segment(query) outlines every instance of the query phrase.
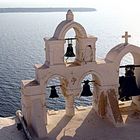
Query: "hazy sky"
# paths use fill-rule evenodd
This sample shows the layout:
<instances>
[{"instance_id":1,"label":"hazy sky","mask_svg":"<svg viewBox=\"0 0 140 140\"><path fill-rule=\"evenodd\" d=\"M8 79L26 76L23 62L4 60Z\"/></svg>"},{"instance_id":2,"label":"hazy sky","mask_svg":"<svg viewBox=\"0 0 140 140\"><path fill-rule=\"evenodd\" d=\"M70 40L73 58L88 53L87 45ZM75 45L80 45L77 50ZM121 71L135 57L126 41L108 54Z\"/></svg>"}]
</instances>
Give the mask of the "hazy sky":
<instances>
[{"instance_id":1,"label":"hazy sky","mask_svg":"<svg viewBox=\"0 0 140 140\"><path fill-rule=\"evenodd\" d=\"M6 7L7 6L11 7L16 6L45 6L43 7L50 6L52 7L56 6L60 7L64 6L68 6L72 7L70 6L79 7L77 6L87 7L91 6L91 7L93 6L94 8L94 4L98 4L100 0L89 0L91 1L87 0L86 1L84 0L0 0L0 6Z\"/></svg>"},{"instance_id":2,"label":"hazy sky","mask_svg":"<svg viewBox=\"0 0 140 140\"><path fill-rule=\"evenodd\" d=\"M0 7L92 7L98 9L96 10L101 9L108 10L112 12L118 12L127 13L127 11L131 11L136 13L140 13L140 0L0 0Z\"/></svg>"},{"instance_id":3,"label":"hazy sky","mask_svg":"<svg viewBox=\"0 0 140 140\"><path fill-rule=\"evenodd\" d=\"M140 4L140 0L0 0L0 7L41 7L39 6L43 7L47 7L45 6L52 7L60 7L64 6L69 7L96 7L94 8L99 7L111 7L115 8L115 7L119 9L120 8L124 8L124 9L128 7L129 8L134 8L132 9L139 8Z\"/></svg>"}]
</instances>

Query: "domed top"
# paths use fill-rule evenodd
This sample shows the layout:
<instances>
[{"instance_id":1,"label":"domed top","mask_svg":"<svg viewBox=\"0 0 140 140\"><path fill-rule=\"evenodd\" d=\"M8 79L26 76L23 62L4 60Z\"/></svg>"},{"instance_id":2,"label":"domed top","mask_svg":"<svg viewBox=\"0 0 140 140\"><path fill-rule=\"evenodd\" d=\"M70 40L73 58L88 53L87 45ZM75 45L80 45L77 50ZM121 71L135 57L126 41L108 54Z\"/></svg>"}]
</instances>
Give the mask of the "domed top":
<instances>
[{"instance_id":1,"label":"domed top","mask_svg":"<svg viewBox=\"0 0 140 140\"><path fill-rule=\"evenodd\" d=\"M74 16L71 10L69 9L67 12L66 16L66 20L73 20L74 18Z\"/></svg>"}]
</instances>

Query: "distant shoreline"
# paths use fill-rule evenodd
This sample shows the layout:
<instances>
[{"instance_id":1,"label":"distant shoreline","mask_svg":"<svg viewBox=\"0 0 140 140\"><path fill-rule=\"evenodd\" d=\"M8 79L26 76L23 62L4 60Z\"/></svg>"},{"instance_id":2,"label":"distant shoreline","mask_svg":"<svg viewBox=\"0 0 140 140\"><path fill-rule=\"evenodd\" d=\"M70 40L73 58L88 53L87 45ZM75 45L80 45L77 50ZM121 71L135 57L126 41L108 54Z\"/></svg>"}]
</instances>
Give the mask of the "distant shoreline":
<instances>
[{"instance_id":1,"label":"distant shoreline","mask_svg":"<svg viewBox=\"0 0 140 140\"><path fill-rule=\"evenodd\" d=\"M81 7L75 8L70 7L64 8L66 7L62 8L64 7L60 8L0 8L0 13L10 13L25 12L65 12L70 9L74 12L93 12L97 10L94 8L79 8Z\"/></svg>"}]
</instances>

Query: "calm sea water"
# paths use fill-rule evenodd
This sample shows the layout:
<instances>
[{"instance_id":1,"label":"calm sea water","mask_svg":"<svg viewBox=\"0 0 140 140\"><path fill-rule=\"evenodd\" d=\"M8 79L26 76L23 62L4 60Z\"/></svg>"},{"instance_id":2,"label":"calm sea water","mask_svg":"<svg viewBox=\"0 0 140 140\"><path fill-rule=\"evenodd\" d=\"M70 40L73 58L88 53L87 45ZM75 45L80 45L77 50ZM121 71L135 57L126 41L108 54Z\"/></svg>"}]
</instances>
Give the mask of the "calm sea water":
<instances>
[{"instance_id":1,"label":"calm sea water","mask_svg":"<svg viewBox=\"0 0 140 140\"><path fill-rule=\"evenodd\" d=\"M45 59L44 47L44 43L43 38L46 37L50 37L54 34L55 29L60 22L65 19L65 13L60 13L1 13L0 16L0 116L7 116L14 115L17 109L20 109L20 86L21 80L28 79L33 79L35 76L34 68L34 64L39 63L44 63ZM108 51L116 45L124 41L121 37L126 30L133 36L130 38L130 42L136 45L140 45L140 28L139 30L140 21L136 20L133 16L127 16L108 13L101 11L96 12L78 12L74 13L75 17L75 21L76 21L83 25L87 32L87 33L98 37L97 46L96 44L97 52L97 56L100 58L104 58ZM58 99L49 99L48 107L51 109L57 108L59 109L64 108L64 100L62 96ZM91 104L91 99L85 98L79 98L76 103L81 105L86 104ZM131 56L127 56L124 60L125 63L132 63Z\"/></svg>"}]
</instances>

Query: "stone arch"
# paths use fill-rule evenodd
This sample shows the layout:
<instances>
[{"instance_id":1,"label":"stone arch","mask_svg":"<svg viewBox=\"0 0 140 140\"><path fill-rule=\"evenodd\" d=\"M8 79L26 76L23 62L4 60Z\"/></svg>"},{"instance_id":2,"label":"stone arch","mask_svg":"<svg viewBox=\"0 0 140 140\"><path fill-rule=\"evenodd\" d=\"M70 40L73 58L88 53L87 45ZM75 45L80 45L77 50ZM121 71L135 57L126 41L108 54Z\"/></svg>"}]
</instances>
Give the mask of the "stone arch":
<instances>
[{"instance_id":1,"label":"stone arch","mask_svg":"<svg viewBox=\"0 0 140 140\"><path fill-rule=\"evenodd\" d=\"M134 45L128 44L129 45L120 44L118 45L112 49L110 50L105 59L106 62L109 63L114 63L116 67L117 72L119 69L120 63L122 59L126 54L131 53L133 57L134 61L134 65L140 65L140 48ZM135 70L136 81L137 81L138 86L140 86L140 70ZM118 77L117 77L118 79L117 80L119 81L119 74L118 72Z\"/></svg>"},{"instance_id":2,"label":"stone arch","mask_svg":"<svg viewBox=\"0 0 140 140\"><path fill-rule=\"evenodd\" d=\"M100 108L98 103L100 99L101 93L103 94L102 87L103 83L104 85L104 80L101 74L96 71L92 70L90 70L82 74L80 78L79 77L78 85L79 83L78 87L81 88L81 83L84 78L88 75L91 74L93 79L94 80L96 81L92 83L93 89L93 91L91 90L93 93L92 98L89 99L89 102L92 102L92 107L93 105L94 110L100 114L99 112L99 108ZM106 108L106 105L104 103L103 107L105 111ZM105 98L104 96L103 98ZM80 96L80 93L79 94Z\"/></svg>"},{"instance_id":3,"label":"stone arch","mask_svg":"<svg viewBox=\"0 0 140 140\"><path fill-rule=\"evenodd\" d=\"M118 45L112 49L110 50L105 59L106 62L109 63L107 62L112 62L116 64L117 68L119 69L120 62L123 57L128 53L131 53L134 59L134 64L140 64L140 58L138 57L140 54L140 48L136 46L129 44L126 46L124 44L120 44Z\"/></svg>"},{"instance_id":4,"label":"stone arch","mask_svg":"<svg viewBox=\"0 0 140 140\"><path fill-rule=\"evenodd\" d=\"M101 75L95 71L89 71L85 72L79 79L79 81L78 84L79 82L78 88L81 84L82 79L83 80L85 76L91 74L95 76L96 83L99 85L102 85L103 81L103 79Z\"/></svg>"},{"instance_id":5,"label":"stone arch","mask_svg":"<svg viewBox=\"0 0 140 140\"><path fill-rule=\"evenodd\" d=\"M50 80L56 77L61 77L65 79L67 78L63 75L59 74L55 73L57 74L52 74L46 77L45 77L44 81L45 87L49 80Z\"/></svg>"},{"instance_id":6,"label":"stone arch","mask_svg":"<svg viewBox=\"0 0 140 140\"><path fill-rule=\"evenodd\" d=\"M56 91L57 91L57 95L60 97L56 98L54 99L56 100L51 100L51 98L49 97L51 93L51 87L49 86L61 85L61 78L65 78L63 75L59 74L52 74L48 76L45 81L43 86L45 87L43 87L45 91L45 99L44 99L47 104L51 104L53 102L58 106L62 108L60 109L64 109L66 107L65 100L65 93L64 95L63 91L60 86L55 87ZM59 81L60 79L60 83L54 83L54 84L49 82L52 80L57 79L57 77ZM49 107L49 105L47 106L51 109L52 109L56 108L50 105ZM61 99L61 102L58 102L59 99ZM45 88L48 87L48 89Z\"/></svg>"},{"instance_id":7,"label":"stone arch","mask_svg":"<svg viewBox=\"0 0 140 140\"><path fill-rule=\"evenodd\" d=\"M87 36L86 32L84 28L81 24L78 23L73 21L69 21L65 20L66 21L62 21L57 27L53 36L53 38L58 39L59 40L64 39L65 35L69 29L70 30L72 28L73 28L76 34L76 37L85 38L87 38Z\"/></svg>"},{"instance_id":8,"label":"stone arch","mask_svg":"<svg viewBox=\"0 0 140 140\"><path fill-rule=\"evenodd\" d=\"M120 62L120 66L127 65L133 65L134 63L134 56L129 52L130 53L126 53L122 58ZM121 68L123 69L119 69L119 76L124 76L125 74L125 68Z\"/></svg>"},{"instance_id":9,"label":"stone arch","mask_svg":"<svg viewBox=\"0 0 140 140\"><path fill-rule=\"evenodd\" d=\"M55 79L56 77L60 78L65 79L67 79L65 76L57 73L56 74L52 74L48 76L46 76L41 84L42 86L42 88L44 88L44 91L48 83L51 79ZM63 94L62 92L63 96L65 96L64 92ZM61 83L61 79L60 80Z\"/></svg>"},{"instance_id":10,"label":"stone arch","mask_svg":"<svg viewBox=\"0 0 140 140\"><path fill-rule=\"evenodd\" d=\"M100 90L99 89L101 86L103 82L103 79L101 75L95 71L88 71L84 73L83 73L79 79L77 87L78 87L79 90L81 87L81 83L86 76L90 74L93 76L94 76L95 79L93 79L97 82L93 82L93 84L96 89L95 93L96 92ZM92 76L92 78L93 78L93 77ZM80 93L79 94L80 96ZM96 96L96 95L95 94L95 96Z\"/></svg>"}]
</instances>

